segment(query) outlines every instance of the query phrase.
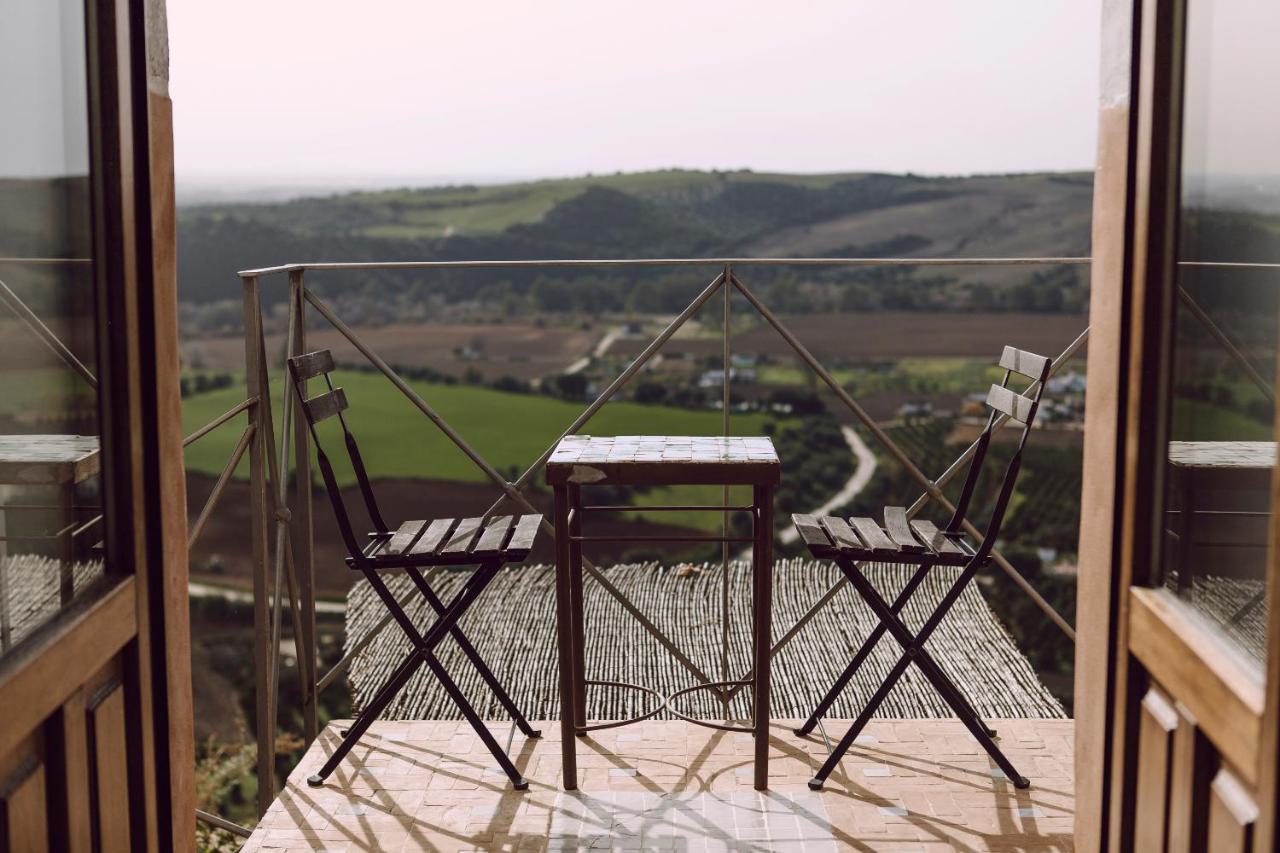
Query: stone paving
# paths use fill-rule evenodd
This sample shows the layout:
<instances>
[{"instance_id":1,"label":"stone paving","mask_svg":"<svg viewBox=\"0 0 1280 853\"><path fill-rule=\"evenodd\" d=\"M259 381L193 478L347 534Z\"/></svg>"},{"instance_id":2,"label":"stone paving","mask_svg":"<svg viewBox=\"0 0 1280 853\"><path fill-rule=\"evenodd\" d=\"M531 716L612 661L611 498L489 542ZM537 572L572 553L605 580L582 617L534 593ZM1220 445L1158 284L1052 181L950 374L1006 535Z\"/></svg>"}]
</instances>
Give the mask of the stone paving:
<instances>
[{"instance_id":1,"label":"stone paving","mask_svg":"<svg viewBox=\"0 0 1280 853\"><path fill-rule=\"evenodd\" d=\"M679 721L655 721L594 733L578 743L579 792L560 791L559 724L540 723L544 738L529 741L517 734L510 750L529 782L528 791L514 791L466 723L454 721L378 722L321 789L304 783L332 748L340 722L331 724L306 755L244 849L248 851L512 851L516 853L601 850L710 851L906 851L973 850L1068 851L1072 849L1073 793L1073 723L1069 720L993 720L1002 748L1033 787L1016 791L956 720L874 720L820 794L806 787L826 751L821 737L797 738L786 721L774 722L771 740L770 791L757 793L751 786L751 736L717 731ZM847 722L828 721L827 732L837 737Z\"/></svg>"}]
</instances>

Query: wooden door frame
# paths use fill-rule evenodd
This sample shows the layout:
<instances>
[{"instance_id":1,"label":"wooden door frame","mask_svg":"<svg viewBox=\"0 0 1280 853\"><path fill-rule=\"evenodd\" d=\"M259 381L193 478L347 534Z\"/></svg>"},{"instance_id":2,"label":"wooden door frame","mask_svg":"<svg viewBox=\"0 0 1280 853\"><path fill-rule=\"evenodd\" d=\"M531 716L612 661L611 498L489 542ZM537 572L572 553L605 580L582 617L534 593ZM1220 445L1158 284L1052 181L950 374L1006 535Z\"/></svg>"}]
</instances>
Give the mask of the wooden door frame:
<instances>
[{"instance_id":1,"label":"wooden door frame","mask_svg":"<svg viewBox=\"0 0 1280 853\"><path fill-rule=\"evenodd\" d=\"M1276 839L1277 761L1280 757L1280 654L1268 655L1266 690L1225 651L1217 635L1167 605L1162 592L1129 589L1150 584L1157 554L1167 420L1172 292L1165 284L1174 271L1179 198L1183 50L1186 0L1104 0L1098 161L1095 179L1089 363L1080 540L1076 669L1076 847L1081 850L1123 850L1132 848L1139 701L1151 677L1196 698L1196 723L1255 788L1260 808L1254 849L1271 850ZM1274 592L1280 537L1273 516L1270 585ZM1270 612L1268 649L1280 643L1280 613ZM1130 641L1176 623L1159 644Z\"/></svg>"},{"instance_id":2,"label":"wooden door frame","mask_svg":"<svg viewBox=\"0 0 1280 853\"><path fill-rule=\"evenodd\" d=\"M75 690L115 657L121 661L129 785L128 810L136 850L189 850L194 842L194 746L191 731L190 653L186 590L185 491L182 467L175 286L171 131L165 94L159 103L149 90L147 36L149 3L139 0L85 0L85 24L94 289L96 301L97 374L102 469L105 561L109 591L74 604L0 661L0 705L9 712L0 728L0 759L30 736L41 737ZM66 845L74 850L89 842L87 802L53 803L53 819L66 819ZM77 782L66 781L71 800L89 796Z\"/></svg>"}]
</instances>

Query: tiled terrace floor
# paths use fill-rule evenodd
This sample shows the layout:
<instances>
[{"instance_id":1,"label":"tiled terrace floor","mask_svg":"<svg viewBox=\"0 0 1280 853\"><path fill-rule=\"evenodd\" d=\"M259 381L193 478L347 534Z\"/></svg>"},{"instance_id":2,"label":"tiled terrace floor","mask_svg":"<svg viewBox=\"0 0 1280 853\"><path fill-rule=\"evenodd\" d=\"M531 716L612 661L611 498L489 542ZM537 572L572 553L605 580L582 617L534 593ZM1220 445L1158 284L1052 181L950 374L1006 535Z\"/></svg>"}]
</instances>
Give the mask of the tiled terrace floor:
<instances>
[{"instance_id":1,"label":"tiled terrace floor","mask_svg":"<svg viewBox=\"0 0 1280 853\"><path fill-rule=\"evenodd\" d=\"M599 732L579 742L580 792L561 792L558 723L542 724L543 739L527 741L517 735L511 752L531 784L526 792L515 792L465 722L379 722L323 788L311 789L303 781L322 761L337 736L332 724L306 755L244 849L248 851L531 851L582 850L763 851L1070 850L1073 811L1071 720L993 720L1006 753L1033 786L1021 792L1005 781L961 725L953 720L875 720L819 795L806 787L825 751L821 738L798 739L781 720L773 728L770 792L759 794L751 786L751 736L715 731L678 721L651 722ZM842 723L830 722L828 733L843 731Z\"/></svg>"}]
</instances>

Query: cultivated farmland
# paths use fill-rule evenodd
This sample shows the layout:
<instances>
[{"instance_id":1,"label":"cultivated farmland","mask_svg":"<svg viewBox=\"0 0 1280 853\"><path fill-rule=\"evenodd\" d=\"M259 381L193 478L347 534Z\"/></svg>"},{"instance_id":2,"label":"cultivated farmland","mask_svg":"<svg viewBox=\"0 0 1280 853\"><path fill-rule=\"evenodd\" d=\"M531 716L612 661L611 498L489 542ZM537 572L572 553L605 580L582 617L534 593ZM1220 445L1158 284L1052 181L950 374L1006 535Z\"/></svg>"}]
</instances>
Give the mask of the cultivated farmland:
<instances>
[{"instance_id":1,"label":"cultivated farmland","mask_svg":"<svg viewBox=\"0 0 1280 853\"><path fill-rule=\"evenodd\" d=\"M484 481L484 474L382 376L351 371L335 372L335 383L344 387L352 408L347 419L358 438L371 478L420 478L471 483ZM486 460L505 475L534 461L579 414L584 406L540 395L509 393L473 386L410 382L411 386L453 426ZM607 404L581 432L608 435L645 434L700 435L722 434L721 416L719 412L621 402ZM219 429L190 447L186 456L188 471L216 476L229 457L237 438L232 429ZM244 391L234 387L189 397L183 405L184 434L188 434L244 399ZM341 457L341 439L336 418L321 424L321 440L329 442L338 478L344 486L354 482L354 475ZM762 435L767 416L751 412L733 417L733 433ZM280 404L283 386L277 378L272 385L276 429L280 429ZM248 475L244 465L239 477Z\"/></svg>"}]
</instances>

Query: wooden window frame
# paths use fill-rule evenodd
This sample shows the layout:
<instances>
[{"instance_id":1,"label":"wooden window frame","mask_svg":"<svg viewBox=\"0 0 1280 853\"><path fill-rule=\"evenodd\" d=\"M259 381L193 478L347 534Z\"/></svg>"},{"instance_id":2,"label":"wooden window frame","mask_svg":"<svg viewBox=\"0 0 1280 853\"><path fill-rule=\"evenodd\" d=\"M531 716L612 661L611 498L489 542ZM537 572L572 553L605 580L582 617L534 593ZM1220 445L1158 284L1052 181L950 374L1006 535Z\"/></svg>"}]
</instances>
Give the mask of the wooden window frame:
<instances>
[{"instance_id":1,"label":"wooden window frame","mask_svg":"<svg viewBox=\"0 0 1280 853\"><path fill-rule=\"evenodd\" d=\"M185 489L182 467L175 290L171 122L167 94L157 94L148 75L146 0L84 0L93 269L105 566L104 593L79 601L41 627L0 662L0 708L15 709L0 726L0 756L45 731L58 718L60 706L106 669L118 668L127 753L124 757L129 794L125 808L135 850L189 849L195 836L194 773L187 591ZM87 842L83 810L56 801L50 805L56 840L78 850Z\"/></svg>"},{"instance_id":2,"label":"wooden window frame","mask_svg":"<svg viewBox=\"0 0 1280 853\"><path fill-rule=\"evenodd\" d=\"M1078 849L1123 850L1133 843L1140 700L1152 680L1190 701L1196 723L1240 777L1254 787L1260 805L1253 849L1270 851L1276 842L1277 774L1280 747L1280 607L1271 607L1264 680L1206 623L1169 592L1156 588L1168 419L1173 291L1167 284L1175 271L1180 194L1183 67L1187 0L1103 0L1103 76L1094 208L1091 322L1078 603L1076 766ZM1267 591L1276 601L1280 535L1273 513ZM1280 474L1273 476L1273 506L1280 502Z\"/></svg>"}]
</instances>

